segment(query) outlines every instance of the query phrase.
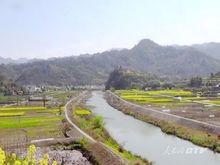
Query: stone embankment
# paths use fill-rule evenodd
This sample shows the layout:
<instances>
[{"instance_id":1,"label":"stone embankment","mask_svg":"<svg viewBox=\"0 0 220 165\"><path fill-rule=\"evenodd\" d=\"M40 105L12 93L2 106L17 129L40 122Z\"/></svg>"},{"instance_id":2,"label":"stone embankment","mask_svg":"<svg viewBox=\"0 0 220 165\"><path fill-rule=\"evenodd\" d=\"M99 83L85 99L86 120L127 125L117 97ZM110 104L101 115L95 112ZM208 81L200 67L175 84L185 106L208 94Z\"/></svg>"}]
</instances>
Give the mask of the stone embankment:
<instances>
[{"instance_id":1,"label":"stone embankment","mask_svg":"<svg viewBox=\"0 0 220 165\"><path fill-rule=\"evenodd\" d=\"M106 94L106 98L108 103L115 108L119 110L123 111L127 109L128 110L139 115L143 115L151 117L157 120L162 120L179 124L180 125L199 130L208 132L214 134L220 135L220 126L215 125L199 121L188 118L186 118L179 116L163 112L149 108L129 102L125 100L124 100L117 95L110 91L107 91Z\"/></svg>"}]
</instances>

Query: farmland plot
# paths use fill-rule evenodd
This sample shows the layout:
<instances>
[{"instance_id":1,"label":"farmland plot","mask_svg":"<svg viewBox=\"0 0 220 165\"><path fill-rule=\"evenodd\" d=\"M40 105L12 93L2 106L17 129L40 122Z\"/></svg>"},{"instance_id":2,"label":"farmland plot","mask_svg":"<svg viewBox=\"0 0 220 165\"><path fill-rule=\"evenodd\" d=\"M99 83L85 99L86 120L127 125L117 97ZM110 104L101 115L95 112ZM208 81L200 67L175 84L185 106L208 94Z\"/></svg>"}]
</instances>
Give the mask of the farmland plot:
<instances>
[{"instance_id":1,"label":"farmland plot","mask_svg":"<svg viewBox=\"0 0 220 165\"><path fill-rule=\"evenodd\" d=\"M122 90L116 91L116 95L117 94L124 99L147 107L150 108L168 113L170 113L181 116L198 120L218 125L220 125L220 98L216 97L217 98L200 97L190 91L181 90L175 89L177 90L159 90L151 91L129 90Z\"/></svg>"}]
</instances>

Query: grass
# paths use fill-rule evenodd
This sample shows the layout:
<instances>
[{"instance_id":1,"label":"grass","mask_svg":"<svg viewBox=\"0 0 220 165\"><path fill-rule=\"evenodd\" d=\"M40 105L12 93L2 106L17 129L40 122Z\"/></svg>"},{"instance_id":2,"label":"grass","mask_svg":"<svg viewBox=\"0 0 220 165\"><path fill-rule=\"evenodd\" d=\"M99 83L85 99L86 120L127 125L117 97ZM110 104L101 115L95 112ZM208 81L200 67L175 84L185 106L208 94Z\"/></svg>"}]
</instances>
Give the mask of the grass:
<instances>
[{"instance_id":1,"label":"grass","mask_svg":"<svg viewBox=\"0 0 220 165\"><path fill-rule=\"evenodd\" d=\"M4 96L1 92L0 95L0 103L3 102L13 102L20 101L24 98L21 96Z\"/></svg>"},{"instance_id":2,"label":"grass","mask_svg":"<svg viewBox=\"0 0 220 165\"><path fill-rule=\"evenodd\" d=\"M47 96L50 96L54 98L62 101L67 99L72 96L78 94L78 92L76 91L49 91L45 93Z\"/></svg>"},{"instance_id":3,"label":"grass","mask_svg":"<svg viewBox=\"0 0 220 165\"><path fill-rule=\"evenodd\" d=\"M44 107L32 106L21 106L17 107L4 107L0 108L0 111L17 111L21 110L23 111L32 110L30 111L37 110L35 111L40 110L45 110L48 108Z\"/></svg>"},{"instance_id":4,"label":"grass","mask_svg":"<svg viewBox=\"0 0 220 165\"><path fill-rule=\"evenodd\" d=\"M22 116L26 113L24 112L8 112L4 113L0 113L0 117L7 117L18 116Z\"/></svg>"},{"instance_id":5,"label":"grass","mask_svg":"<svg viewBox=\"0 0 220 165\"><path fill-rule=\"evenodd\" d=\"M62 135L62 121L63 117L60 114L60 109L55 107L56 108L49 108L37 106L20 106L18 107L1 107L0 110L0 126L1 138L7 138L9 135L10 131L15 132L21 130L26 130L25 133L28 137L61 137Z\"/></svg>"},{"instance_id":6,"label":"grass","mask_svg":"<svg viewBox=\"0 0 220 165\"><path fill-rule=\"evenodd\" d=\"M136 90L123 90L115 92L120 95L123 99L134 102L137 102L141 104L156 104L169 103L176 102L179 100L177 100L172 97L170 97L158 95L159 92L153 93L153 91L148 92L144 91ZM160 92L162 93L161 90Z\"/></svg>"},{"instance_id":7,"label":"grass","mask_svg":"<svg viewBox=\"0 0 220 165\"><path fill-rule=\"evenodd\" d=\"M173 96L188 97L193 96L193 93L190 91L183 90L179 89L174 89L170 90L159 90L151 91L147 91L148 94L153 95L166 95Z\"/></svg>"},{"instance_id":8,"label":"grass","mask_svg":"<svg viewBox=\"0 0 220 165\"><path fill-rule=\"evenodd\" d=\"M205 100L200 100L201 103L206 104L211 104L220 105L220 99L209 99L211 100L203 99Z\"/></svg>"},{"instance_id":9,"label":"grass","mask_svg":"<svg viewBox=\"0 0 220 165\"><path fill-rule=\"evenodd\" d=\"M63 118L58 116L56 117L51 117L39 116L37 117L4 117L4 119L1 118L0 123L0 129L3 128L30 128L38 126L45 126L54 124L56 122L61 120Z\"/></svg>"},{"instance_id":10,"label":"grass","mask_svg":"<svg viewBox=\"0 0 220 165\"><path fill-rule=\"evenodd\" d=\"M167 107L177 109L181 106L187 107L189 103L190 104L206 106L208 105L216 107L214 106L220 106L220 98L196 97L192 92L183 90L173 89L171 90L158 90L152 91L132 90L120 90L116 91L116 95L117 94L122 98L126 100L140 104L150 104L156 107L166 106ZM177 96L182 98L178 100Z\"/></svg>"},{"instance_id":11,"label":"grass","mask_svg":"<svg viewBox=\"0 0 220 165\"><path fill-rule=\"evenodd\" d=\"M210 148L212 150L218 152L220 152L220 140L218 136L213 134L207 133L207 132L194 129L193 129L189 127L185 127L181 125L175 123L162 120L158 120L145 114L140 113L130 107L122 108L121 109L120 103L115 103L113 106L124 113L128 115L130 115L138 119L154 125L160 127L162 131L168 134L171 134L187 140L192 142L197 145Z\"/></svg>"},{"instance_id":12,"label":"grass","mask_svg":"<svg viewBox=\"0 0 220 165\"><path fill-rule=\"evenodd\" d=\"M55 138L64 137L63 131L64 127L63 121L64 117L62 114L63 110L62 104L63 106L70 97L78 92L72 91L52 91L46 93L47 97L52 96L52 100L47 102L47 107L43 107L36 102L32 102L27 106L20 106L0 107L0 139L12 139L16 138L17 134L27 137L31 139L48 138L54 137ZM2 96L0 94L0 101ZM7 140L4 141L7 143Z\"/></svg>"},{"instance_id":13,"label":"grass","mask_svg":"<svg viewBox=\"0 0 220 165\"><path fill-rule=\"evenodd\" d=\"M87 109L78 109L74 111L74 114L79 115L90 115L91 113L91 111Z\"/></svg>"},{"instance_id":14,"label":"grass","mask_svg":"<svg viewBox=\"0 0 220 165\"><path fill-rule=\"evenodd\" d=\"M175 96L188 97L193 96L193 93L190 91L183 90L179 89L173 89L169 90L157 90L151 91L135 90L122 90L116 91L120 94L127 95L164 95Z\"/></svg>"},{"instance_id":15,"label":"grass","mask_svg":"<svg viewBox=\"0 0 220 165\"><path fill-rule=\"evenodd\" d=\"M150 165L150 164L147 160L143 159L140 157L131 153L131 152L124 150L108 133L104 127L104 125L105 125L102 117L100 116L94 116L89 109L85 109L90 112L90 114L86 115L77 115L74 113L73 112L74 118L81 129L82 129L95 139L104 143L112 149L115 153L119 155L126 160L132 165L137 163L141 164L145 164ZM77 111L85 110L83 109L85 108L78 107L74 110Z\"/></svg>"}]
</instances>

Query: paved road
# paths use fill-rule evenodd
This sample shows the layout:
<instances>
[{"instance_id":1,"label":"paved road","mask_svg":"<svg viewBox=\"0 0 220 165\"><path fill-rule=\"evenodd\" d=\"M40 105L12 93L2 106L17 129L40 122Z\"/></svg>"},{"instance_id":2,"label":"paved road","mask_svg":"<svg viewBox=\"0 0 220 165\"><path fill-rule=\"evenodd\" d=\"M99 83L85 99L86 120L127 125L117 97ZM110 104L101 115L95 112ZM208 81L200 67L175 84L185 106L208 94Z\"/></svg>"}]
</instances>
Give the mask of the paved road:
<instances>
[{"instance_id":1,"label":"paved road","mask_svg":"<svg viewBox=\"0 0 220 165\"><path fill-rule=\"evenodd\" d=\"M78 96L73 98L69 101L66 103L65 108L65 117L69 123L70 125L71 123L71 127L72 126L84 136L93 142L95 142L97 141L93 139L93 138L83 131L76 125L72 122L69 116L68 112L68 108L67 108L69 105L70 104L74 101L80 102L78 101L82 99L80 98L86 93L84 92L82 93Z\"/></svg>"},{"instance_id":2,"label":"paved road","mask_svg":"<svg viewBox=\"0 0 220 165\"><path fill-rule=\"evenodd\" d=\"M92 142L93 144L98 145L100 144L101 145L103 150L102 152L108 152L109 155L108 155L111 161L112 160L113 162L119 162L116 164L121 165L127 165L128 163L118 155L114 153L114 152L110 147L105 144L101 142L97 141L90 136L82 130L75 124L71 121L71 117L69 116L70 114L72 115L72 111L70 111L71 113L69 113L69 112L68 106L72 106L72 102L79 103L83 97L87 92L82 92L81 94L76 97L72 98L71 100L66 103L65 108L65 117L69 123L74 128L81 134ZM105 159L109 159L107 157L102 159L105 161L102 163L106 164ZM102 153L98 153L100 157L102 154ZM111 156L113 159L110 158ZM112 163L114 164L116 163ZM108 163L108 160L107 161Z\"/></svg>"}]
</instances>

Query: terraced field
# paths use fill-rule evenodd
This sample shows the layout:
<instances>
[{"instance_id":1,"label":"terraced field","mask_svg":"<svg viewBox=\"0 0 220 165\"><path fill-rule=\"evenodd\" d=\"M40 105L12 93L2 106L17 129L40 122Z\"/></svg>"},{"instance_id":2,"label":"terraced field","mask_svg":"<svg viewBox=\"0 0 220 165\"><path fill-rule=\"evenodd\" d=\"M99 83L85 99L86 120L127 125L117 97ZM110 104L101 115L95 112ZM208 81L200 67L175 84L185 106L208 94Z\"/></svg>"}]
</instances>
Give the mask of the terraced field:
<instances>
[{"instance_id":1,"label":"terraced field","mask_svg":"<svg viewBox=\"0 0 220 165\"><path fill-rule=\"evenodd\" d=\"M1 92L0 94L0 104L4 104L9 102L10 103L14 103L12 102L16 103L17 101L21 101L25 98L21 96L4 96Z\"/></svg>"},{"instance_id":2,"label":"terraced field","mask_svg":"<svg viewBox=\"0 0 220 165\"><path fill-rule=\"evenodd\" d=\"M124 99L132 102L140 104L144 106L151 107L156 110L158 110L182 116L207 122L214 124L220 125L220 98L218 97L214 97L210 98L206 97L200 97L195 93L190 92L192 91L180 90L176 89L174 90L158 90L152 91L130 90L122 90L116 91L116 95L117 94Z\"/></svg>"},{"instance_id":3,"label":"terraced field","mask_svg":"<svg viewBox=\"0 0 220 165\"><path fill-rule=\"evenodd\" d=\"M188 91L178 90L167 90L149 91L131 90L121 90L116 92L118 94L124 99L134 102L137 102L141 104L160 104L175 103L179 103L180 101L180 97L191 97L193 96L192 92Z\"/></svg>"},{"instance_id":4,"label":"terraced field","mask_svg":"<svg viewBox=\"0 0 220 165\"><path fill-rule=\"evenodd\" d=\"M220 98L218 97L200 97L196 95L198 94L194 94L190 91L178 90L160 90L150 91L130 90L120 90L115 92L122 97L124 99L142 104L155 104L153 103L159 104L157 103L162 104L173 103L178 104L197 103L205 105L210 105L210 107L220 106Z\"/></svg>"},{"instance_id":5,"label":"terraced field","mask_svg":"<svg viewBox=\"0 0 220 165\"><path fill-rule=\"evenodd\" d=\"M22 106L23 107L8 107L0 108L0 132L1 138L6 137L7 137L8 132L14 132L12 133L21 132L21 130L27 134L25 135L29 138L49 137L56 136L62 136L61 128L62 124L61 120L62 121L63 117L59 115L59 109L55 108L49 109L50 108L40 107L29 107L31 106L26 107Z\"/></svg>"},{"instance_id":6,"label":"terraced field","mask_svg":"<svg viewBox=\"0 0 220 165\"><path fill-rule=\"evenodd\" d=\"M35 139L49 138L64 137L63 132L63 118L64 120L63 111L63 106L68 98L78 93L74 91L65 92L67 91L52 91L47 93L46 92L47 97L51 97L51 100L47 102L46 107L41 106L43 105L42 101L36 102L28 102L20 106L14 106L0 107L0 145L6 145L12 141L23 141ZM21 137L19 140L16 138Z\"/></svg>"}]
</instances>

